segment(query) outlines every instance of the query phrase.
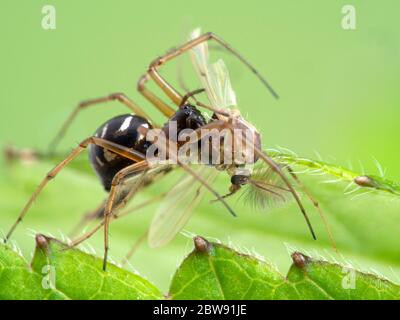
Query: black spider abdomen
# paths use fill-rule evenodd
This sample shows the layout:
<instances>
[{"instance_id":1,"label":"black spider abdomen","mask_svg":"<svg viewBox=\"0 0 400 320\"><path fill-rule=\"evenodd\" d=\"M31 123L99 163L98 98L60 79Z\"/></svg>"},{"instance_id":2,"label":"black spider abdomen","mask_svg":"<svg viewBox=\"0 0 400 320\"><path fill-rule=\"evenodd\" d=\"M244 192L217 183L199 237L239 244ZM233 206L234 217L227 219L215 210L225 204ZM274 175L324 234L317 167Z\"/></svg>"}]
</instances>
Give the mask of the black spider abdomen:
<instances>
[{"instance_id":1,"label":"black spider abdomen","mask_svg":"<svg viewBox=\"0 0 400 320\"><path fill-rule=\"evenodd\" d=\"M150 143L146 141L146 137L138 132L138 127L143 127L150 130L152 127L150 123L146 119L136 115L126 114L112 118L106 122L95 131L95 136L118 144L132 149L145 155ZM89 157L91 165L94 169L99 177L106 191L110 190L112 181L116 173L122 169L136 162L127 159L96 145L89 145Z\"/></svg>"}]
</instances>

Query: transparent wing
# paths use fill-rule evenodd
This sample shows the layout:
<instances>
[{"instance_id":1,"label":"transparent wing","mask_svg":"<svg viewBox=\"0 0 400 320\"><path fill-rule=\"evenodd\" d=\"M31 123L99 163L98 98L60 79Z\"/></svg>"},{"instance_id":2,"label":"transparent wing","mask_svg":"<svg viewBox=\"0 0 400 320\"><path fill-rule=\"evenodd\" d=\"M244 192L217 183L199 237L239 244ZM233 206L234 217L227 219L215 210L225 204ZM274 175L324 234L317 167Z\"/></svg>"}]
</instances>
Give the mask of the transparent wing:
<instances>
[{"instance_id":1,"label":"transparent wing","mask_svg":"<svg viewBox=\"0 0 400 320\"><path fill-rule=\"evenodd\" d=\"M237 105L235 92L233 91L230 80L228 70L224 62L220 59L213 63L210 63L208 46L207 42L204 42L191 49L191 59L197 74L203 87L205 88L207 95L212 107L219 109L232 107ZM190 38L193 39L200 36L200 29L196 29L191 33Z\"/></svg>"},{"instance_id":2,"label":"transparent wing","mask_svg":"<svg viewBox=\"0 0 400 320\"><path fill-rule=\"evenodd\" d=\"M161 165L154 168L126 177L119 187L116 195L114 207L117 211L121 209L139 192L145 187L151 184L157 180L157 181L171 171L173 167L169 165Z\"/></svg>"},{"instance_id":3,"label":"transparent wing","mask_svg":"<svg viewBox=\"0 0 400 320\"><path fill-rule=\"evenodd\" d=\"M143 188L162 177L171 171L172 167L168 165L160 166L155 168L141 172L135 175L129 176L120 184L116 194L114 203L113 208L113 213L114 215L119 213L119 211L126 207L138 192L140 192ZM96 218L100 218L104 217L105 207L108 199L104 199L104 201L94 210L90 212L83 216L83 217L72 230L69 234L73 235L77 234L78 231L83 229L89 222Z\"/></svg>"},{"instance_id":4,"label":"transparent wing","mask_svg":"<svg viewBox=\"0 0 400 320\"><path fill-rule=\"evenodd\" d=\"M160 205L152 221L149 232L148 240L150 247L159 247L165 245L175 237L182 229L186 224L192 215L195 208L200 202L202 199L206 190L205 188L197 179L190 175L185 174L185 175L167 194ZM196 171L196 173L204 178L207 182L211 183L216 177L219 172L212 167L200 166Z\"/></svg>"}]
</instances>

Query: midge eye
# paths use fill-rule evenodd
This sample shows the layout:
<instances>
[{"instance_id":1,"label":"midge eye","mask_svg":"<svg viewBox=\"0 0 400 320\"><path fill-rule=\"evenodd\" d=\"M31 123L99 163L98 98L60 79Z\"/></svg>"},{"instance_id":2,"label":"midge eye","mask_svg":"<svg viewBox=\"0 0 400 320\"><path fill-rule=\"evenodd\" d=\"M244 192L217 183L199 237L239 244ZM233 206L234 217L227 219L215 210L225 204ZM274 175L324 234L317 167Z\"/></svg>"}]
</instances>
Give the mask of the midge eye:
<instances>
[{"instance_id":1,"label":"midge eye","mask_svg":"<svg viewBox=\"0 0 400 320\"><path fill-rule=\"evenodd\" d=\"M242 175L235 175L231 177L231 183L235 185L242 185L247 183L249 178L248 176Z\"/></svg>"},{"instance_id":2,"label":"midge eye","mask_svg":"<svg viewBox=\"0 0 400 320\"><path fill-rule=\"evenodd\" d=\"M191 107L187 105L186 104L183 108L184 112L186 115L190 115L193 111Z\"/></svg>"}]
</instances>

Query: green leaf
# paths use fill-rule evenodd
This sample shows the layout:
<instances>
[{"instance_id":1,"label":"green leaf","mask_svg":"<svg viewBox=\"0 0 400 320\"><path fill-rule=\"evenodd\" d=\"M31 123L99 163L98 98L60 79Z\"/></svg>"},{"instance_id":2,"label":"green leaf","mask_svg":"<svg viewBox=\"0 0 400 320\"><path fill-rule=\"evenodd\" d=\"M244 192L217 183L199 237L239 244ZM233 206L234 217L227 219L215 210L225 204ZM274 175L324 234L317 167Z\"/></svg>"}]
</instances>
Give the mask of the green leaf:
<instances>
[{"instance_id":1,"label":"green leaf","mask_svg":"<svg viewBox=\"0 0 400 320\"><path fill-rule=\"evenodd\" d=\"M298 156L296 155L275 151L268 154L277 162L282 165L293 165L306 168L309 172L329 175L337 179L336 182L342 181L354 184L361 188L368 188L390 193L396 195L400 195L400 184L396 182L377 175L360 173L337 165L320 160L315 160ZM305 174L307 171L303 171Z\"/></svg>"},{"instance_id":2,"label":"green leaf","mask_svg":"<svg viewBox=\"0 0 400 320\"><path fill-rule=\"evenodd\" d=\"M43 277L36 273L32 272L23 258L6 245L0 245L0 300L43 300L47 299L51 300L56 299L66 299L67 297L62 293L56 290L49 288L48 290L43 284Z\"/></svg>"},{"instance_id":3,"label":"green leaf","mask_svg":"<svg viewBox=\"0 0 400 320\"><path fill-rule=\"evenodd\" d=\"M400 271L400 248L396 235L400 233L398 196L384 191L362 188L357 192L374 191L365 195L355 193L343 194L351 175L342 182L330 184L320 183L332 178L327 175L313 177L310 173L299 176L323 209L336 241L341 255L336 255L332 250L326 232L315 209L305 196L301 197L317 234L318 240L314 241L310 236L299 211L295 204L290 202L281 207L273 207L267 212L254 211L239 195L227 200L239 215L235 219L228 216L223 208L217 203L210 205L207 197L200 206L185 229L192 232L220 239L224 242L231 241L240 246L254 249L261 254L268 257L285 275L291 264L286 251L317 252L339 260L341 256L346 260L361 266L362 270L374 269L392 281L398 282ZM97 207L106 195L95 177L74 168L67 167L43 192L14 234L12 239L17 242L25 257L29 257L33 250L33 243L27 234L27 227L51 235L68 234L85 213ZM0 166L0 209L2 213L0 229L5 233L15 220L17 216L39 182L55 164L43 161L32 164L16 162L6 166ZM135 268L164 292L168 291L171 277L188 241L187 237L179 236L170 244L157 250L148 248L145 244L139 248L132 261ZM111 254L117 261L122 259L137 240L147 229L158 203L155 203L111 224L110 231ZM135 206L167 190L179 175L164 178L137 195L130 205ZM99 232L82 245L89 245L101 253L103 246L103 234ZM214 186L222 193L226 192L228 184L225 174L221 176ZM328 175L334 175L331 167Z\"/></svg>"},{"instance_id":4,"label":"green leaf","mask_svg":"<svg viewBox=\"0 0 400 320\"><path fill-rule=\"evenodd\" d=\"M203 238L195 237L195 249L183 262L174 276L171 285L169 295L171 299L400 299L400 287L388 281L371 274L363 273L354 269L323 261L315 260L298 252L292 254L293 263L286 278L280 274L274 266L252 256L243 254L223 245L209 242Z\"/></svg>"},{"instance_id":5,"label":"green leaf","mask_svg":"<svg viewBox=\"0 0 400 320\"><path fill-rule=\"evenodd\" d=\"M337 264L329 263L325 261L315 260L295 251L292 255L293 263L287 276L287 281L293 284L296 290L302 299L338 299L343 300L348 299L352 300L381 299L400 299L400 286L394 284L389 281L380 278L375 275L361 272L351 268Z\"/></svg>"},{"instance_id":6,"label":"green leaf","mask_svg":"<svg viewBox=\"0 0 400 320\"><path fill-rule=\"evenodd\" d=\"M76 249L72 249L57 240L39 234L36 238L37 244L32 264L33 271L39 272L47 267L49 270L53 270L55 278L55 287L66 294L72 299L86 299L90 300L109 299L127 300L150 299L161 299L162 295L158 289L148 281L135 274L131 273L112 264L108 263L106 272L102 270L102 259L93 256Z\"/></svg>"}]
</instances>

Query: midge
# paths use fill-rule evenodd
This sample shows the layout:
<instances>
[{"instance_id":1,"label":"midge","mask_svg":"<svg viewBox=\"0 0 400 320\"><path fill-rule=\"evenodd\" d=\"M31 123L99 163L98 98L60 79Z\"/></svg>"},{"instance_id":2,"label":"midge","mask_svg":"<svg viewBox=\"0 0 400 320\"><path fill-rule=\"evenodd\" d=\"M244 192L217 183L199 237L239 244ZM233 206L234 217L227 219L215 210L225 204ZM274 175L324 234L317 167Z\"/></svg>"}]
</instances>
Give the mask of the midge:
<instances>
[{"instance_id":1,"label":"midge","mask_svg":"<svg viewBox=\"0 0 400 320\"><path fill-rule=\"evenodd\" d=\"M120 115L111 119L99 127L94 135L85 139L62 161L49 172L36 189L5 237L5 243L10 237L44 187L69 163L88 147L90 162L108 194L107 198L93 214L104 219L96 228L72 242L71 246L75 246L91 236L94 232L104 226L104 254L103 269L106 269L107 258L109 247L109 224L112 219L118 218L118 212L139 191L173 169L180 168L186 175L165 194L158 195L153 199L161 202L148 231L148 243L154 247L166 245L184 226L207 189L232 215L236 215L225 199L245 187L250 195L259 205L264 206L272 199L285 200L287 194L291 194L304 217L314 239L315 235L302 203L291 181L303 190L323 216L317 203L306 190L289 166L282 167L274 162L261 148L261 137L258 131L242 117L236 106L236 98L230 82L228 72L222 60L210 64L207 42L213 40L224 47L248 67L269 90L275 98L279 97L268 83L247 60L223 40L212 33L202 34L197 30L192 33L189 41L153 61L144 75L138 80L137 90L167 118L166 124L160 126L147 115L145 111L122 93L117 93L80 103L68 118L51 144L51 150L55 148L78 113L82 110L100 103L117 100L130 109L133 114ZM168 152L172 146L179 149L191 144L201 145L211 137L204 133L205 129L225 131L243 130L250 131L253 135L233 135L235 146L247 146L241 149L247 160L248 153L252 151L251 161L237 161L234 154L232 163L202 163L196 166L182 161L172 152ZM161 66L186 52L190 52L193 64L203 88L183 95L161 76L158 70ZM214 180L220 171L225 171L229 174L231 185L227 194L221 196L212 185ZM155 147L169 156L174 164L151 163L146 156L148 150ZM178 143L167 135L172 124L176 125L178 134L184 130L192 130L190 142ZM146 88L146 82L151 79L156 83L176 107L172 107ZM158 129L161 134L155 142L145 138L152 129ZM203 103L193 96L205 91L210 104ZM221 155L227 152L235 153L237 149L227 148L221 144L216 151ZM260 165L252 171L251 166L256 162ZM200 154L210 150L200 149Z\"/></svg>"}]
</instances>

